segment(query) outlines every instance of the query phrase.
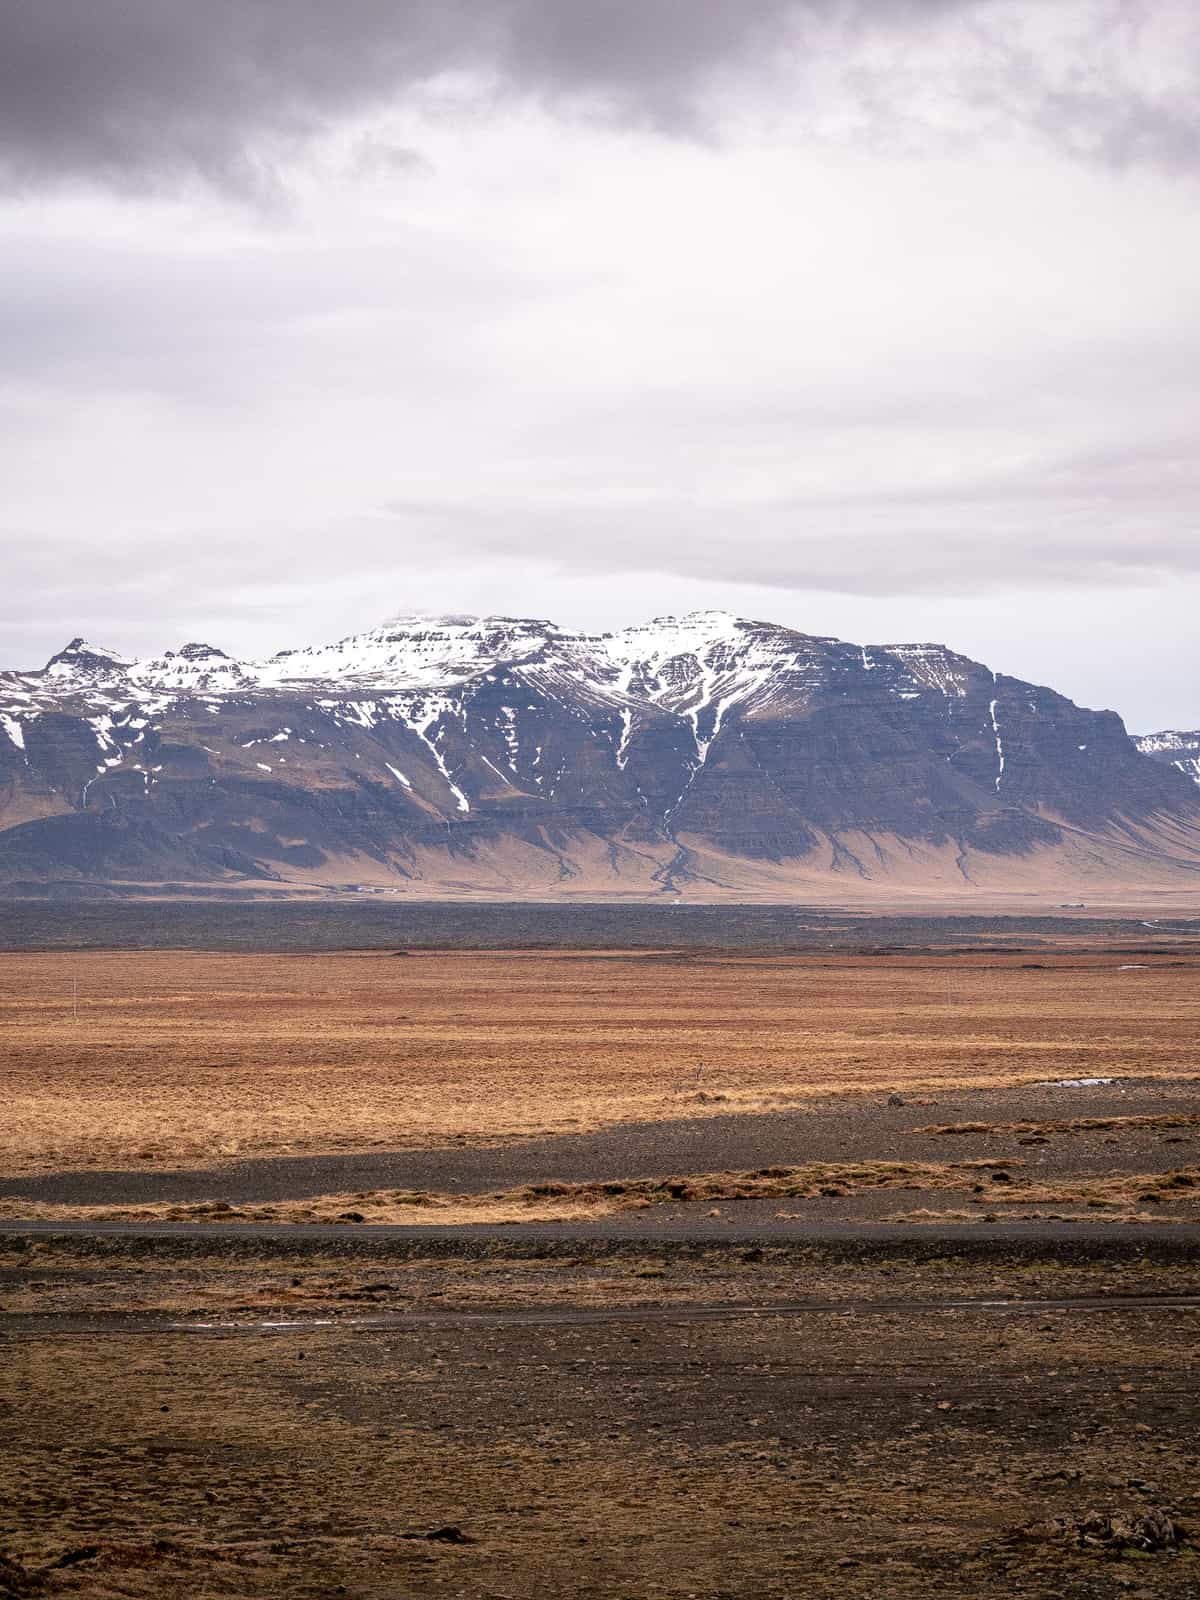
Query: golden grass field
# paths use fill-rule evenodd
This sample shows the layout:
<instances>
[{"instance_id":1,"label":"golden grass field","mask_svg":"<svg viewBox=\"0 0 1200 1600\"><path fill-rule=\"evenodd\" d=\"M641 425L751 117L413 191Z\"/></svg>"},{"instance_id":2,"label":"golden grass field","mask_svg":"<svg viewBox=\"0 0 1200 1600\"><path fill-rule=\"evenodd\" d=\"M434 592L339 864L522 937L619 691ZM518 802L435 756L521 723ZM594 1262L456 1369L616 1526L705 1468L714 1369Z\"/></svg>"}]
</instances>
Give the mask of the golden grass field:
<instances>
[{"instance_id":1,"label":"golden grass field","mask_svg":"<svg viewBox=\"0 0 1200 1600\"><path fill-rule=\"evenodd\" d=\"M1117 954L1040 957L1036 968L1020 956L899 957L533 953L249 955L169 952L19 953L0 957L0 1170L11 1175L65 1168L217 1163L232 1157L484 1143L645 1120L772 1109L833 1092L936 1092L950 1085L992 1086L1065 1077L1192 1075L1200 1061L1200 963L1133 965Z\"/></svg>"}]
</instances>

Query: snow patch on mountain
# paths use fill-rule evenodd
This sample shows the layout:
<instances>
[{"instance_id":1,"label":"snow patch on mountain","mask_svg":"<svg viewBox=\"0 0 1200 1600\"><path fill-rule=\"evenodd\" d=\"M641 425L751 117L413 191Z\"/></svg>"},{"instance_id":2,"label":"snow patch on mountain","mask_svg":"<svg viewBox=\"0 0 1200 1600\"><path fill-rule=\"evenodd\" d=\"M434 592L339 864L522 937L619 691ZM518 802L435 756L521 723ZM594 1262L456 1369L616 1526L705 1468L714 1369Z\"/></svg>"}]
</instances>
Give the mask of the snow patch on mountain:
<instances>
[{"instance_id":1,"label":"snow patch on mountain","mask_svg":"<svg viewBox=\"0 0 1200 1600\"><path fill-rule=\"evenodd\" d=\"M967 684L972 663L950 651L943 645L925 643L921 644L893 644L879 648L899 664L912 680L923 688L932 689L944 696L962 698L967 694Z\"/></svg>"},{"instance_id":2,"label":"snow patch on mountain","mask_svg":"<svg viewBox=\"0 0 1200 1600\"><path fill-rule=\"evenodd\" d=\"M1005 768L1005 755L997 713L997 701L994 697L989 703L989 713L991 729L994 737L998 765L995 780L995 788L998 793L1000 789Z\"/></svg>"},{"instance_id":3,"label":"snow patch on mountain","mask_svg":"<svg viewBox=\"0 0 1200 1600\"><path fill-rule=\"evenodd\" d=\"M437 741L440 736L439 723L453 712L461 715L461 708L447 696L434 694L405 702L402 711L399 702L394 702L407 724L430 752L438 769L455 799L459 812L470 813L470 803L462 789L456 784Z\"/></svg>"},{"instance_id":4,"label":"snow patch on mountain","mask_svg":"<svg viewBox=\"0 0 1200 1600\"><path fill-rule=\"evenodd\" d=\"M284 653L250 667L259 688L281 688L316 682L351 685L364 684L378 691L439 687L480 676L500 665L523 661L538 653L557 632L552 624L528 619L444 617L416 617L395 621L326 646Z\"/></svg>"},{"instance_id":5,"label":"snow patch on mountain","mask_svg":"<svg viewBox=\"0 0 1200 1600\"><path fill-rule=\"evenodd\" d=\"M723 612L699 611L680 617L661 617L597 641L611 664L614 689L623 698L638 699L687 718L695 746L695 769L702 768L733 707L746 706L765 693L780 674L789 672L802 654L805 637L771 625L750 622ZM625 722L620 755L627 753L630 722Z\"/></svg>"},{"instance_id":6,"label":"snow patch on mountain","mask_svg":"<svg viewBox=\"0 0 1200 1600\"><path fill-rule=\"evenodd\" d=\"M1156 759L1167 761L1200 786L1200 731L1164 730L1160 732L1134 738L1134 743L1141 752Z\"/></svg>"},{"instance_id":7,"label":"snow patch on mountain","mask_svg":"<svg viewBox=\"0 0 1200 1600\"><path fill-rule=\"evenodd\" d=\"M624 771L628 762L629 746L633 723L633 709L628 706L623 706L621 710L621 732L616 751L615 757L617 766L620 771Z\"/></svg>"}]
</instances>

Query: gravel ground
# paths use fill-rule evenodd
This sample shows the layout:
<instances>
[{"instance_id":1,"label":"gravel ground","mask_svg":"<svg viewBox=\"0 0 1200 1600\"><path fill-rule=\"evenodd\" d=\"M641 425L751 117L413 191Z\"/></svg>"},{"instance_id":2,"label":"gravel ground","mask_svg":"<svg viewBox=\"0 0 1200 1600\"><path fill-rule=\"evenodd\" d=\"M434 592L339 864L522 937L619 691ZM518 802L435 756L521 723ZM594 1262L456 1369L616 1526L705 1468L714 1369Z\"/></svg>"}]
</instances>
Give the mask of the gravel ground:
<instances>
[{"instance_id":1,"label":"gravel ground","mask_svg":"<svg viewBox=\"0 0 1200 1600\"><path fill-rule=\"evenodd\" d=\"M1200 1309L1165 1297L1196 1286L1194 1268L1107 1260L1066 1267L1047 1259L973 1264L962 1256L854 1261L816 1251L708 1249L555 1260L376 1258L364 1263L276 1255L260 1252L224 1262L214 1240L202 1260L72 1256L70 1247L42 1240L5 1270L5 1301L43 1308L0 1317L0 1401L10 1442L0 1457L0 1595L152 1600L165 1596L369 1600L530 1600L567 1595L626 1600L863 1600L1010 1595L1035 1600L1185 1600L1200 1589L1200 1411L1192 1375ZM155 1314L222 1324L201 1338L153 1328ZM760 1308L808 1296L823 1303L768 1316ZM386 1326L365 1325L386 1306L403 1313ZM978 1303L997 1296L1026 1298L1016 1309ZM262 1333L263 1319L303 1323Z\"/></svg>"},{"instance_id":2,"label":"gravel ground","mask_svg":"<svg viewBox=\"0 0 1200 1600\"><path fill-rule=\"evenodd\" d=\"M554 1179L584 1181L734 1170L813 1161L909 1160L925 1162L1015 1157L1046 1177L1127 1171L1149 1172L1197 1161L1200 1126L1052 1131L1044 1145L1022 1145L1020 1132L935 1135L914 1131L924 1126L957 1123L1061 1122L1087 1118L1200 1115L1200 1078L1170 1080L1125 1080L1115 1084L1078 1087L1023 1086L920 1097L894 1107L880 1097L840 1096L809 1103L802 1110L618 1125L595 1132L480 1148L462 1147L244 1161L197 1169L60 1172L36 1177L0 1177L0 1197L74 1206L219 1199L231 1203L274 1202L332 1193L385 1188L431 1189L449 1193L476 1193Z\"/></svg>"}]
</instances>

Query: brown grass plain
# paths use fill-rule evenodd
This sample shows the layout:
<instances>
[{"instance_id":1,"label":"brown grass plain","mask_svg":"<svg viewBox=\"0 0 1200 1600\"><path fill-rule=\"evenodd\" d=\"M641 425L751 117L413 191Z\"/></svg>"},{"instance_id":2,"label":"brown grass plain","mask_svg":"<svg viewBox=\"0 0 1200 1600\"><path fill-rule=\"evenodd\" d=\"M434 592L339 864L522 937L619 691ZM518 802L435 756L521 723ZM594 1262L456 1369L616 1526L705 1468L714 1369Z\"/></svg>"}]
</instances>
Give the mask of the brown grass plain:
<instances>
[{"instance_id":1,"label":"brown grass plain","mask_svg":"<svg viewBox=\"0 0 1200 1600\"><path fill-rule=\"evenodd\" d=\"M988 1087L1059 1078L1194 1074L1200 1051L1200 962L1094 954L898 956L534 952L252 954L105 951L82 954L28 953L0 956L0 1170L10 1175L67 1169L221 1163L233 1158L491 1143L638 1121L772 1110L830 1093L936 1093L950 1086Z\"/></svg>"}]
</instances>

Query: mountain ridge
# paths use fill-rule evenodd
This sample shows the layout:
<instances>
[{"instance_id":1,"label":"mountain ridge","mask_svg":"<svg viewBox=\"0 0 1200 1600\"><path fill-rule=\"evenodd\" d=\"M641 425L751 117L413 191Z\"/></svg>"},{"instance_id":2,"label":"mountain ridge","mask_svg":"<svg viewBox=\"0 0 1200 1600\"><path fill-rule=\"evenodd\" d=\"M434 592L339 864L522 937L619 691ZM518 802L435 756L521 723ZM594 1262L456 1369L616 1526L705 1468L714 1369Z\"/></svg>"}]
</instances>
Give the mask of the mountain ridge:
<instances>
[{"instance_id":1,"label":"mountain ridge","mask_svg":"<svg viewBox=\"0 0 1200 1600\"><path fill-rule=\"evenodd\" d=\"M1073 884L1126 877L1166 886L1200 881L1200 791L1184 767L1131 739L1115 712L1082 709L1051 689L1012 678L936 643L861 645L720 612L694 611L607 633L570 633L547 619L415 614L333 642L243 662L202 641L137 662L76 636L39 671L0 672L0 882L262 881L344 887L361 882L437 893L766 895L787 898L803 885L939 884L964 892L1001 877Z\"/></svg>"}]
</instances>

